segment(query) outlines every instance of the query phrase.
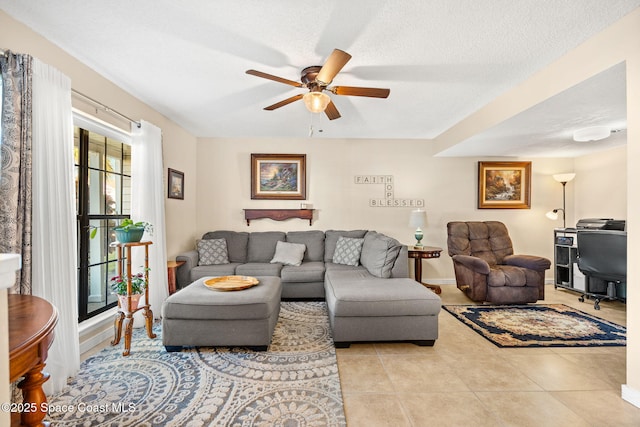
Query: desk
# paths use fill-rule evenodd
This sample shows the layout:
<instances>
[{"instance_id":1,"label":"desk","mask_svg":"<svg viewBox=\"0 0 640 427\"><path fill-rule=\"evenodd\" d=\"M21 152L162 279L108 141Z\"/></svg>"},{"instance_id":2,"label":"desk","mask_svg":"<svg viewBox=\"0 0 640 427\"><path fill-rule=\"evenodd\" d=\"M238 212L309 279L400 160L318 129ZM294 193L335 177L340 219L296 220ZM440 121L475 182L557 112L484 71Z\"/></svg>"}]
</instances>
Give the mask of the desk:
<instances>
[{"instance_id":1,"label":"desk","mask_svg":"<svg viewBox=\"0 0 640 427\"><path fill-rule=\"evenodd\" d=\"M178 268L186 263L186 261L167 261L168 277L168 291L170 295L176 292L177 288L177 280L176 276Z\"/></svg>"},{"instance_id":2,"label":"desk","mask_svg":"<svg viewBox=\"0 0 640 427\"><path fill-rule=\"evenodd\" d=\"M57 322L58 316L56 308L44 299L29 295L21 295L9 294L8 299L10 376L9 382L13 382L24 376L17 386L22 390L23 402L27 407L35 409L33 412L12 413L12 425L18 424L29 426L49 425L43 422L46 414L46 396L41 385L49 379L49 374L42 371L45 365L49 348L54 338L54 328Z\"/></svg>"},{"instance_id":3,"label":"desk","mask_svg":"<svg viewBox=\"0 0 640 427\"><path fill-rule=\"evenodd\" d=\"M443 249L438 247L424 246L420 247L408 246L408 257L414 259L414 274L415 280L421 283L432 290L437 294L441 294L441 287L438 285L433 285L422 282L422 260L424 259L439 258Z\"/></svg>"}]
</instances>

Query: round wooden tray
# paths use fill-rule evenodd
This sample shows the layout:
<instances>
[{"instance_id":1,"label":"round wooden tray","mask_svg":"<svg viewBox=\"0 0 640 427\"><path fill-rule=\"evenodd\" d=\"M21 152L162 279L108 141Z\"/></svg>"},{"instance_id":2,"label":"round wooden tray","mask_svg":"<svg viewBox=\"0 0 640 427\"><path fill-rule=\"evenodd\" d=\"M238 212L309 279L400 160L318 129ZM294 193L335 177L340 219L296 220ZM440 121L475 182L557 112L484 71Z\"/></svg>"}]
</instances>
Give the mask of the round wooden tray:
<instances>
[{"instance_id":1,"label":"round wooden tray","mask_svg":"<svg viewBox=\"0 0 640 427\"><path fill-rule=\"evenodd\" d=\"M204 281L204 285L213 290L220 291L234 291L243 290L259 284L259 280L254 277L237 275L233 275L231 276L226 276L209 279Z\"/></svg>"}]
</instances>

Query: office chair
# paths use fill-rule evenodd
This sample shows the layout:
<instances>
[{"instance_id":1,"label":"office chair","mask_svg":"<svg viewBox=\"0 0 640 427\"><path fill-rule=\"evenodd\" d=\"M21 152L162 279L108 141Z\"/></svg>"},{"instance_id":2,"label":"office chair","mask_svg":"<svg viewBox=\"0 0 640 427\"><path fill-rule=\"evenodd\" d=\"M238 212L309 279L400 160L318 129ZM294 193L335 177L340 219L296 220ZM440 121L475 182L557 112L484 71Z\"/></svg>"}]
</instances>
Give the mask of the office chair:
<instances>
[{"instance_id":1,"label":"office chair","mask_svg":"<svg viewBox=\"0 0 640 427\"><path fill-rule=\"evenodd\" d=\"M579 298L583 302L585 295L595 299L594 308L600 310L599 304L601 300L616 300L616 284L626 283L627 253L627 236L626 231L610 230L578 230L577 235L578 254L577 263L579 269L587 278L587 283L585 294ZM591 293L590 285L591 278L601 279L607 283L607 294Z\"/></svg>"}]
</instances>

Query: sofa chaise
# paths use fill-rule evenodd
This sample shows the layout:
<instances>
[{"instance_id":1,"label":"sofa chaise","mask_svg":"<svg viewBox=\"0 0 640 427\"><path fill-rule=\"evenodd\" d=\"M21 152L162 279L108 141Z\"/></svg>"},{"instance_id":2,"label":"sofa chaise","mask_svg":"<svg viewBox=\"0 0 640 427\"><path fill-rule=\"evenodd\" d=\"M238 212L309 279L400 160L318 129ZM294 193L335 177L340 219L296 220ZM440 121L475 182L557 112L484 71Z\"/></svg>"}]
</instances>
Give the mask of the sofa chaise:
<instances>
[{"instance_id":1,"label":"sofa chaise","mask_svg":"<svg viewBox=\"0 0 640 427\"><path fill-rule=\"evenodd\" d=\"M197 243L197 249L178 255L175 260L186 262L177 272L177 282L180 289L206 277L230 275L275 276L280 278L282 288L281 299L325 299L336 346L348 346L351 342L374 341L412 341L419 345L433 345L438 336L438 315L441 308L441 300L437 295L409 277L407 247L391 237L373 231L361 230L295 231L241 232L220 230L206 233Z\"/></svg>"}]
</instances>

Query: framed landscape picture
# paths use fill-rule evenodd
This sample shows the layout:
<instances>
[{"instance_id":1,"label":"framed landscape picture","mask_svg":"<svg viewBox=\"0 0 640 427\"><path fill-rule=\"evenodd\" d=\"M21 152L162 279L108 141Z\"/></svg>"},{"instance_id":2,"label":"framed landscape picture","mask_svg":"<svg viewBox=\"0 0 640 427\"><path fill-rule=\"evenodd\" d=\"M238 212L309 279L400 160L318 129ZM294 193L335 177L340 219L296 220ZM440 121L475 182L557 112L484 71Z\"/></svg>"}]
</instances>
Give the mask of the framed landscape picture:
<instances>
[{"instance_id":1,"label":"framed landscape picture","mask_svg":"<svg viewBox=\"0 0 640 427\"><path fill-rule=\"evenodd\" d=\"M531 169L531 162L478 162L478 170L479 174L478 183L478 209L530 209Z\"/></svg>"},{"instance_id":2,"label":"framed landscape picture","mask_svg":"<svg viewBox=\"0 0 640 427\"><path fill-rule=\"evenodd\" d=\"M251 199L306 200L306 154L255 154L251 153Z\"/></svg>"},{"instance_id":3,"label":"framed landscape picture","mask_svg":"<svg viewBox=\"0 0 640 427\"><path fill-rule=\"evenodd\" d=\"M170 168L168 170L168 198L179 199L184 199L184 173Z\"/></svg>"}]
</instances>

